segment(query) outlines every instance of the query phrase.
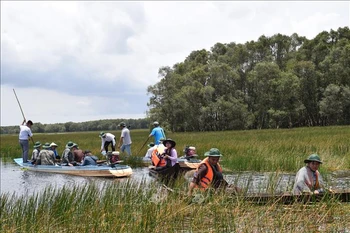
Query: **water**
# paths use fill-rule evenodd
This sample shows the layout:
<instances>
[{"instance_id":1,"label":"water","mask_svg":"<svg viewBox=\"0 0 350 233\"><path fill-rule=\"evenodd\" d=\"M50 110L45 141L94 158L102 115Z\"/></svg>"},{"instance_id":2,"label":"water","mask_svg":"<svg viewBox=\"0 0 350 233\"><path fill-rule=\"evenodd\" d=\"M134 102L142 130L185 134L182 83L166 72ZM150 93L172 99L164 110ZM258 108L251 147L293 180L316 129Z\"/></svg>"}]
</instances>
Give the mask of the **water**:
<instances>
[{"instance_id":1,"label":"water","mask_svg":"<svg viewBox=\"0 0 350 233\"><path fill-rule=\"evenodd\" d=\"M26 170L22 170L19 166L14 163L6 163L0 162L1 178L0 193L7 193L19 195L31 195L35 193L43 191L46 187L51 186L55 188L61 188L64 186L71 186L84 185L88 183L92 183L99 184L101 188L106 184L116 182L123 182L127 181L138 182L144 182L146 185L155 180L148 175L148 168L134 168L132 176L125 178L110 178L88 177L84 177L60 174L35 172ZM285 173L278 174L272 173L241 172L243 173L231 174L227 174L223 177L228 181L229 184L234 184L239 187L247 189L247 193L272 193L270 192L281 193L291 191L294 181L295 174ZM327 185L332 187L335 190L349 190L350 186L350 171L338 171L324 177ZM187 175L187 179L191 180L191 175Z\"/></svg>"}]
</instances>

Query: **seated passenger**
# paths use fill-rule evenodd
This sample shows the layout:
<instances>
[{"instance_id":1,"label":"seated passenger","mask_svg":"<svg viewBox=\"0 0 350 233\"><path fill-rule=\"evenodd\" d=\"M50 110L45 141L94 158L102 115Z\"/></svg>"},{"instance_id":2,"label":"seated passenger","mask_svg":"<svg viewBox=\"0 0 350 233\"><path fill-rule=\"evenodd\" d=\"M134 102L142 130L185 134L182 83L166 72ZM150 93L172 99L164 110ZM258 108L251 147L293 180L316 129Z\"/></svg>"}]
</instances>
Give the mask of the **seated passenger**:
<instances>
[{"instance_id":1,"label":"seated passenger","mask_svg":"<svg viewBox=\"0 0 350 233\"><path fill-rule=\"evenodd\" d=\"M149 145L148 143L148 148L149 148L146 153L144 157L144 159L151 159L152 153L157 146L156 147L154 143L150 143Z\"/></svg>"},{"instance_id":2,"label":"seated passenger","mask_svg":"<svg viewBox=\"0 0 350 233\"><path fill-rule=\"evenodd\" d=\"M191 161L191 159L195 159L195 157L199 156L196 153L196 148L193 146L186 146L184 150L185 154L185 155L180 158L185 159L187 159L185 160Z\"/></svg>"},{"instance_id":3,"label":"seated passenger","mask_svg":"<svg viewBox=\"0 0 350 233\"><path fill-rule=\"evenodd\" d=\"M42 145L41 145L40 141L37 141L33 147L34 147L34 149L32 153L31 162L33 164L35 164L40 152L41 148Z\"/></svg>"},{"instance_id":4,"label":"seated passenger","mask_svg":"<svg viewBox=\"0 0 350 233\"><path fill-rule=\"evenodd\" d=\"M77 144L75 144L77 145L73 147L72 151L74 159L74 161L78 163L82 163L82 162L84 158L84 154L82 150L80 149L79 148Z\"/></svg>"},{"instance_id":5,"label":"seated passenger","mask_svg":"<svg viewBox=\"0 0 350 233\"><path fill-rule=\"evenodd\" d=\"M78 145L72 142L68 142L65 149L62 154L62 158L61 165L76 166L77 164L75 160L74 161L73 148L74 148L78 147L76 146Z\"/></svg>"},{"instance_id":6,"label":"seated passenger","mask_svg":"<svg viewBox=\"0 0 350 233\"><path fill-rule=\"evenodd\" d=\"M51 151L52 149L53 153L54 151L55 159L60 160L60 156L58 154L57 150L56 150L58 146L58 145L53 142L50 144Z\"/></svg>"},{"instance_id":7,"label":"seated passenger","mask_svg":"<svg viewBox=\"0 0 350 233\"><path fill-rule=\"evenodd\" d=\"M37 159L35 164L38 165L55 165L55 158L54 153L50 148L50 143L46 143L43 145L43 149L40 152Z\"/></svg>"},{"instance_id":8,"label":"seated passenger","mask_svg":"<svg viewBox=\"0 0 350 233\"><path fill-rule=\"evenodd\" d=\"M178 161L177 160L177 152L175 148L176 144L177 143L173 140L169 138L169 139L163 141L163 145L166 147L161 147L159 144L157 148L153 153L152 156L152 163L156 168L157 170L160 169L175 166Z\"/></svg>"},{"instance_id":9,"label":"seated passenger","mask_svg":"<svg viewBox=\"0 0 350 233\"><path fill-rule=\"evenodd\" d=\"M324 192L324 184L323 179L321 175L318 170L319 167L322 162L320 158L317 154L311 154L308 158L303 161L307 164L303 167L297 172L293 189L293 194L297 195L300 194L305 193L309 193L318 194Z\"/></svg>"},{"instance_id":10,"label":"seated passenger","mask_svg":"<svg viewBox=\"0 0 350 233\"><path fill-rule=\"evenodd\" d=\"M92 155L91 151L87 150L85 151L84 152L84 156L82 164L82 166L93 165L97 165L97 162L98 158L96 156Z\"/></svg>"}]
</instances>

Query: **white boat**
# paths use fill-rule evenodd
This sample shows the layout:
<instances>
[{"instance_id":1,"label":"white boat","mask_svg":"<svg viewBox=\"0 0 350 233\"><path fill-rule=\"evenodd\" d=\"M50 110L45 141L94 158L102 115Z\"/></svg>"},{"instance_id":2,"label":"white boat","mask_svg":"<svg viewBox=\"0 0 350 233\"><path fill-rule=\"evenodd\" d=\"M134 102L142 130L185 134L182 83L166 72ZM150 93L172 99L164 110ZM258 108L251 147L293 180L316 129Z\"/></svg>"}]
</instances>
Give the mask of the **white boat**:
<instances>
[{"instance_id":1,"label":"white boat","mask_svg":"<svg viewBox=\"0 0 350 233\"><path fill-rule=\"evenodd\" d=\"M78 176L91 177L127 177L132 174L132 170L130 166L126 165L115 164L111 166L112 165L98 165L76 166L71 166L49 165L33 165L30 163L23 163L21 158L17 158L13 160L20 166L26 169L31 171L42 172L54 173L74 175Z\"/></svg>"}]
</instances>

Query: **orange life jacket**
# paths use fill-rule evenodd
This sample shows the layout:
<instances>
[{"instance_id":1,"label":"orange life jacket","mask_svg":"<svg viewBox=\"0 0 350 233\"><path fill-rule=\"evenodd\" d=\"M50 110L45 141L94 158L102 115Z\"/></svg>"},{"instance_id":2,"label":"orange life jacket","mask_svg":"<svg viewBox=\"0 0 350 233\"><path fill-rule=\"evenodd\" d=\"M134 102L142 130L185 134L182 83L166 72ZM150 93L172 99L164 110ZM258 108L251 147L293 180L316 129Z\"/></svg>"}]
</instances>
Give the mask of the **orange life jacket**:
<instances>
[{"instance_id":1,"label":"orange life jacket","mask_svg":"<svg viewBox=\"0 0 350 233\"><path fill-rule=\"evenodd\" d=\"M208 188L213 180L214 176L214 172L211 166L208 161L209 158L208 157L203 160L202 161L198 168L197 169L197 173L199 168L201 164L205 164L208 170L206 175L205 176L201 178L200 183L200 187L197 188L201 188L199 189L204 190ZM222 169L219 163L217 163L217 166L220 172L222 172Z\"/></svg>"},{"instance_id":2,"label":"orange life jacket","mask_svg":"<svg viewBox=\"0 0 350 233\"><path fill-rule=\"evenodd\" d=\"M153 150L151 157L152 162L154 166L158 167L162 167L166 166L166 159L163 158L158 150L158 148L157 148Z\"/></svg>"}]
</instances>

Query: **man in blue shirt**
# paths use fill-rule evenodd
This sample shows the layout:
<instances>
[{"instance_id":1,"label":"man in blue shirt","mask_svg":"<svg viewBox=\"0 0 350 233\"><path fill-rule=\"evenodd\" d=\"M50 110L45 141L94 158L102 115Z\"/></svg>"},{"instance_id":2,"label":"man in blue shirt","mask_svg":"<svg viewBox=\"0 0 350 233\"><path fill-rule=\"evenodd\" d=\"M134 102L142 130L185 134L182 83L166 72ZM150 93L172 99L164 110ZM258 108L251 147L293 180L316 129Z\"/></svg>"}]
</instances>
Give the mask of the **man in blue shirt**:
<instances>
[{"instance_id":1,"label":"man in blue shirt","mask_svg":"<svg viewBox=\"0 0 350 233\"><path fill-rule=\"evenodd\" d=\"M153 136L154 138L154 143L155 145L159 145L161 143L160 140L162 138L166 138L164 130L160 127L159 122L156 121L153 123L154 127L149 136L149 138Z\"/></svg>"}]
</instances>

